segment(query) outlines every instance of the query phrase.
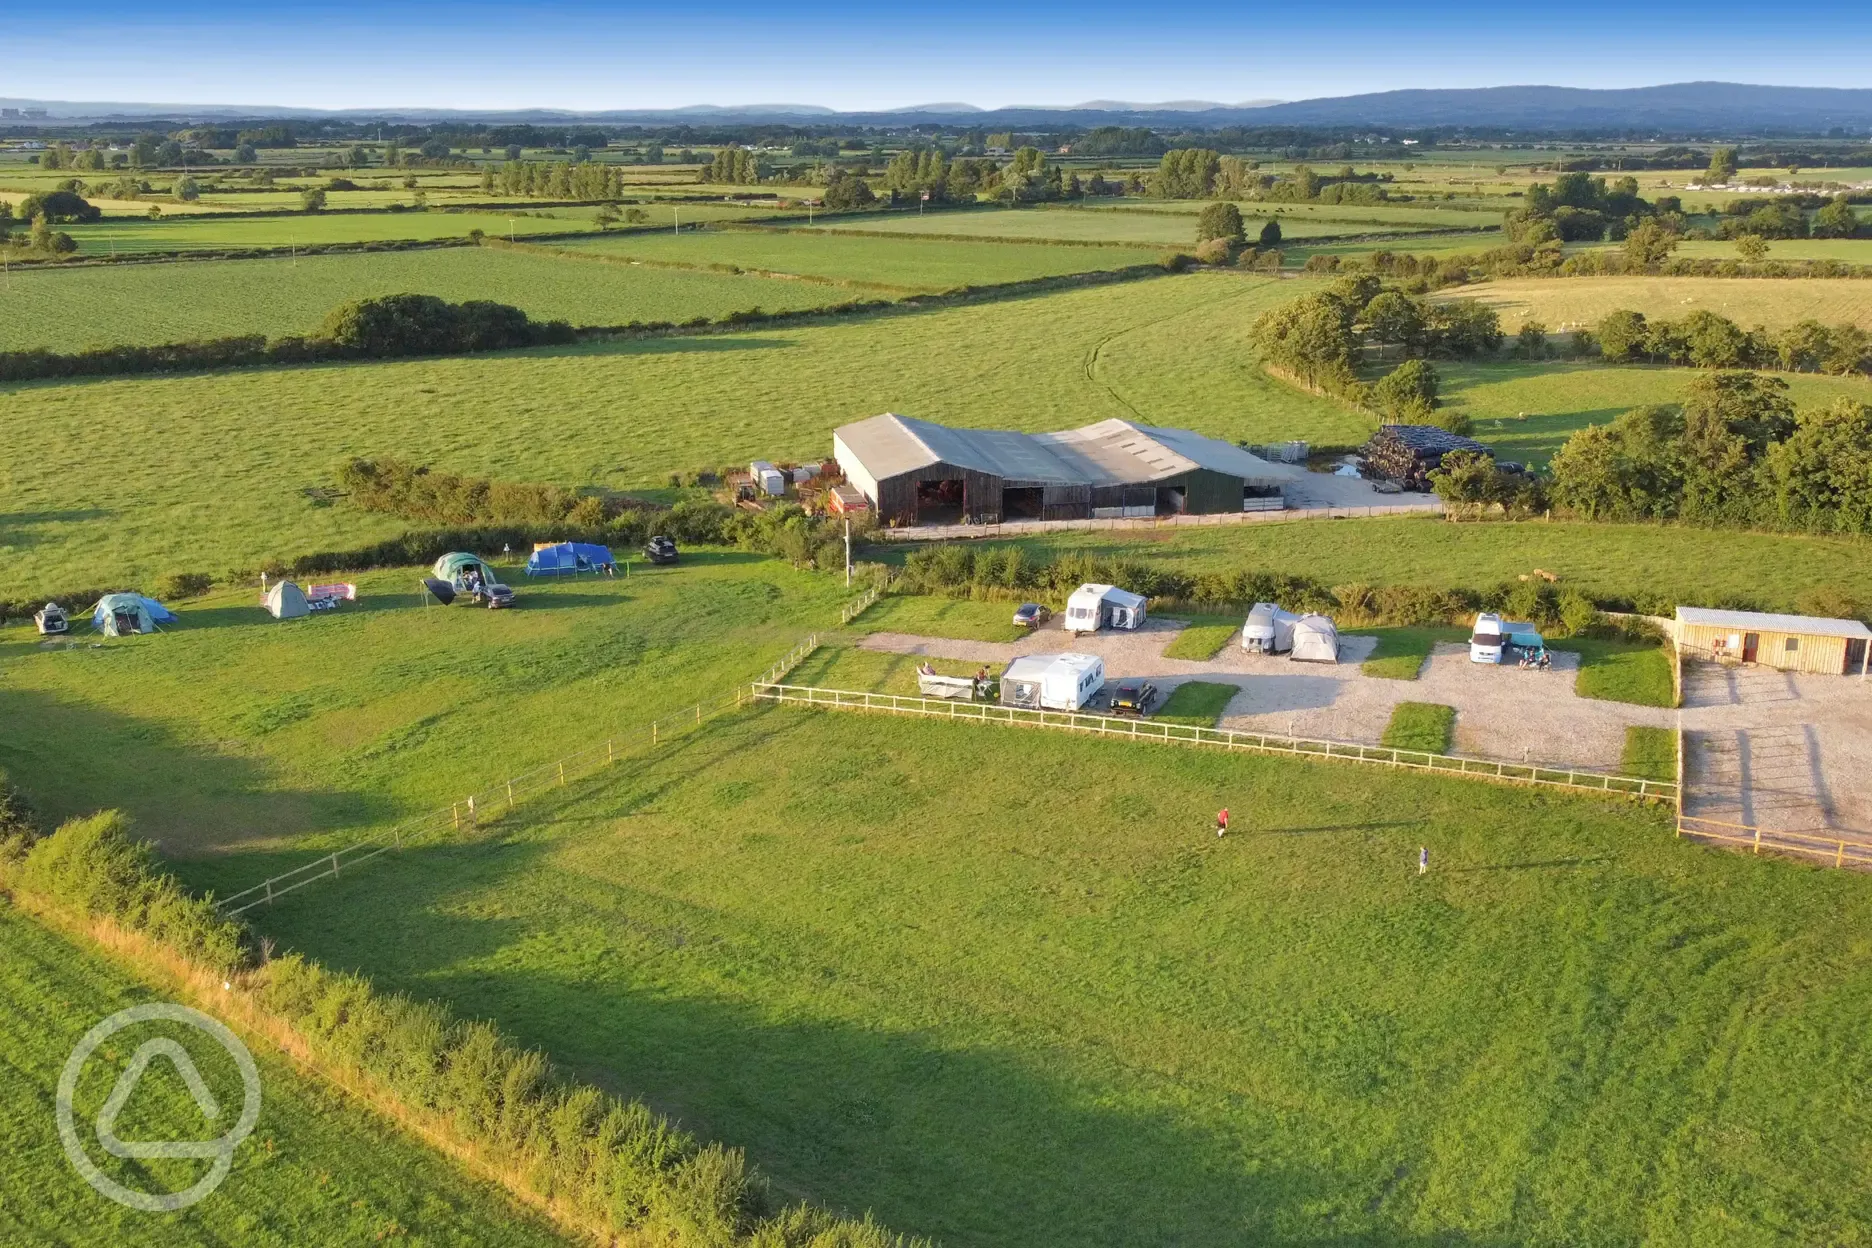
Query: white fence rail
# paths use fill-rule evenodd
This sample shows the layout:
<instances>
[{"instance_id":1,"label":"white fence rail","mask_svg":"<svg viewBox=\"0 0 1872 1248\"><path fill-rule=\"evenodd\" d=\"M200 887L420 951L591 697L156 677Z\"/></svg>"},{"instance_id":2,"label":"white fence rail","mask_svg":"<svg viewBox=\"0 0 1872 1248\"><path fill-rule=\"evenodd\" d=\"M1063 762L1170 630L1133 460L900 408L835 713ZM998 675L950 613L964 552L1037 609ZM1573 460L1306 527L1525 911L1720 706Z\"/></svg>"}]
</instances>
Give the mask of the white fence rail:
<instances>
[{"instance_id":1,"label":"white fence rail","mask_svg":"<svg viewBox=\"0 0 1872 1248\"><path fill-rule=\"evenodd\" d=\"M1136 741L1180 744L1281 755L1322 758L1495 781L1621 795L1647 801L1675 802L1678 792L1677 783L1562 767L1501 761L1312 738L1175 724L1156 720L1040 710L903 695L764 683L753 686L753 696L758 701L825 709L871 712L1051 729Z\"/></svg>"}]
</instances>

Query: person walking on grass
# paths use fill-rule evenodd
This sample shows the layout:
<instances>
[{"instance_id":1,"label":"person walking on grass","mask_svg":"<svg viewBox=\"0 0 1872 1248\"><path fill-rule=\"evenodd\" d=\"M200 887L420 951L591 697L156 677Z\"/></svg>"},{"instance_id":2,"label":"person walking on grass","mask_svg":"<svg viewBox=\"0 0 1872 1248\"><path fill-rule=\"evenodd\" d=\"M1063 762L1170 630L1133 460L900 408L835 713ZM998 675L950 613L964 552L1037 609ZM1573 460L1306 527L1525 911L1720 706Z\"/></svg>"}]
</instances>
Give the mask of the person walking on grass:
<instances>
[{"instance_id":1,"label":"person walking on grass","mask_svg":"<svg viewBox=\"0 0 1872 1248\"><path fill-rule=\"evenodd\" d=\"M1218 839L1222 838L1227 832L1229 820L1229 810L1224 806L1218 812L1216 818L1216 834Z\"/></svg>"},{"instance_id":2,"label":"person walking on grass","mask_svg":"<svg viewBox=\"0 0 1872 1248\"><path fill-rule=\"evenodd\" d=\"M1420 876L1427 873L1428 869L1428 850L1426 846L1420 847L1418 873Z\"/></svg>"}]
</instances>

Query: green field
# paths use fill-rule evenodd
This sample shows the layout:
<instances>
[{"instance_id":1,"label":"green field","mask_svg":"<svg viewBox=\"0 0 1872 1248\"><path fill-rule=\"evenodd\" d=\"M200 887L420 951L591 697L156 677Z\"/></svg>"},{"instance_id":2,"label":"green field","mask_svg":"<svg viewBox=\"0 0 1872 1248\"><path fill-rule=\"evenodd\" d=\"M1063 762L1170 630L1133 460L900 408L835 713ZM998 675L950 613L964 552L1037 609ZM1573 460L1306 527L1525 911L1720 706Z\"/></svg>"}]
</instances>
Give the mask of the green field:
<instances>
[{"instance_id":1,"label":"green field","mask_svg":"<svg viewBox=\"0 0 1872 1248\"><path fill-rule=\"evenodd\" d=\"M835 426L888 410L965 424L1054 430L1117 415L1257 441L1299 435L1321 440L1363 440L1363 418L1269 380L1246 353L1247 328L1262 309L1293 294L1295 284L1221 274L1160 279L898 316L695 337L594 343L511 354L0 387L11 419L0 423L0 459L9 474L0 534L10 587L23 594L142 579L191 568L214 571L392 536L407 526L395 519L309 501L303 490L329 481L342 456L387 454L498 478L629 487L662 486L670 473L754 458L820 458Z\"/></svg>"},{"instance_id":2,"label":"green field","mask_svg":"<svg viewBox=\"0 0 1872 1248\"><path fill-rule=\"evenodd\" d=\"M893 594L881 598L851 623L853 629L865 632L890 632L991 642L1012 642L1027 635L1027 630L1012 623L1016 603L962 600L934 596Z\"/></svg>"},{"instance_id":3,"label":"green field","mask_svg":"<svg viewBox=\"0 0 1872 1248\"><path fill-rule=\"evenodd\" d=\"M74 625L75 646L41 647L29 626L0 629L0 762L51 821L108 807L123 808L170 859L207 857L190 879L230 893L264 875L241 858L341 845L612 737L635 743L653 719L752 679L808 633L836 623L843 582L748 554L688 550L680 565L604 580L530 582L513 572L519 603L508 612L418 606L415 568L359 577L360 601L329 615L275 622L259 608L257 587L176 605L181 622L168 632L92 645L87 623Z\"/></svg>"},{"instance_id":4,"label":"green field","mask_svg":"<svg viewBox=\"0 0 1872 1248\"><path fill-rule=\"evenodd\" d=\"M1675 527L1532 521L1520 523L1455 523L1430 516L1351 521L1316 521L1194 528L1137 535L1069 531L1012 541L1038 562L1070 551L1142 561L1188 573L1248 569L1307 574L1329 585L1363 584L1487 587L1544 569L1560 576L1560 584L1608 594L1666 593L1691 603L1735 596L1775 610L1792 610L1800 593L1815 586L1834 585L1858 601L1872 600L1872 571L1865 559L1863 540L1728 531L1715 541L1709 531Z\"/></svg>"},{"instance_id":5,"label":"green field","mask_svg":"<svg viewBox=\"0 0 1872 1248\"><path fill-rule=\"evenodd\" d=\"M1187 624L1164 650L1165 657L1201 661L1207 661L1240 636L1245 620L1231 615L1194 615L1187 617Z\"/></svg>"},{"instance_id":6,"label":"green field","mask_svg":"<svg viewBox=\"0 0 1872 1248\"><path fill-rule=\"evenodd\" d=\"M1127 243L1194 248L1194 222L1184 213L1128 213L1089 209L986 209L963 212L934 213L923 216L901 213L886 215L830 218L816 228L831 230L858 230L888 234L979 237L985 239L1044 239L1058 242ZM1376 233L1399 228L1381 223L1303 218L1288 219L1281 216L1283 234L1292 237Z\"/></svg>"},{"instance_id":7,"label":"green field","mask_svg":"<svg viewBox=\"0 0 1872 1248\"><path fill-rule=\"evenodd\" d=\"M513 1207L503 1192L471 1178L345 1095L309 1078L271 1050L249 1041L262 1079L261 1114L252 1134L236 1152L230 1176L210 1196L181 1213L149 1214L110 1203L86 1185L62 1153L53 1105L61 1068L88 1028L124 1007L167 998L136 982L119 967L48 932L0 902L0 1103L0 1133L8 1143L0 1168L0 1240L9 1244L216 1245L302 1245L352 1243L551 1245L564 1243L542 1221ZM156 1063L138 1084L119 1126L124 1139L199 1139L205 1137L200 1111L165 1063ZM142 1191L180 1191L202 1175L200 1162L120 1163L103 1152L93 1137L87 1152L109 1175ZM184 1031L181 1038L222 1107L241 1104L242 1087L234 1068ZM79 1121L87 1126L110 1089L106 1059L89 1062L76 1099ZM123 1034L145 1038L162 1032L142 1029ZM236 1111L223 1108L222 1129Z\"/></svg>"},{"instance_id":8,"label":"green field","mask_svg":"<svg viewBox=\"0 0 1872 1248\"><path fill-rule=\"evenodd\" d=\"M1574 691L1580 696L1658 707L1669 707L1675 704L1672 674L1673 655L1665 645L1577 637L1552 642L1549 648L1580 653L1581 664Z\"/></svg>"},{"instance_id":9,"label":"green field","mask_svg":"<svg viewBox=\"0 0 1872 1248\"><path fill-rule=\"evenodd\" d=\"M227 250L412 240L421 241L465 237L473 230L500 237L598 230L589 211L575 209L529 210L524 214L424 211L365 213L295 214L271 217L222 218L202 216L171 220L107 220L93 224L64 227L78 243L80 255L137 254L147 252Z\"/></svg>"},{"instance_id":10,"label":"green field","mask_svg":"<svg viewBox=\"0 0 1872 1248\"><path fill-rule=\"evenodd\" d=\"M1388 772L996 728L774 709L725 720L666 754L527 813L492 841L408 852L263 913L262 929L289 947L497 1023L575 1068L747 1150L781 1191L874 1212L893 1228L976 1245L1850 1242L1872 1212L1863 1155L1872 1115L1858 1090L1872 1070L1863 1024L1872 966L1859 933L1872 918L1864 879L1695 847L1674 838L1664 811ZM1226 804L1237 831L1218 842L1211 817ZM1432 873L1416 876L1418 846L1430 846Z\"/></svg>"},{"instance_id":11,"label":"green field","mask_svg":"<svg viewBox=\"0 0 1872 1248\"><path fill-rule=\"evenodd\" d=\"M853 298L852 292L829 286L731 274L590 263L521 251L452 247L432 250L248 260L210 260L17 272L0 290L0 351L42 347L66 351L101 345L166 343L241 334L303 334L315 330L330 310L351 299L400 293L428 293L456 301L487 298L521 307L537 319L564 319L576 325L619 325L634 321L680 322L754 308L777 311L819 307Z\"/></svg>"},{"instance_id":12,"label":"green field","mask_svg":"<svg viewBox=\"0 0 1872 1248\"><path fill-rule=\"evenodd\" d=\"M680 235L644 232L569 240L556 244L576 253L699 265L725 265L910 291L944 290L967 285L986 285L1154 263L1161 252L1148 248L1082 248L985 242L965 243L919 238L865 238L787 231L710 230Z\"/></svg>"},{"instance_id":13,"label":"green field","mask_svg":"<svg viewBox=\"0 0 1872 1248\"><path fill-rule=\"evenodd\" d=\"M1468 634L1466 630L1446 627L1384 627L1356 630L1346 635L1373 635L1378 640L1371 654L1360 666L1365 676L1401 680L1416 680L1436 644L1466 641Z\"/></svg>"},{"instance_id":14,"label":"green field","mask_svg":"<svg viewBox=\"0 0 1872 1248\"><path fill-rule=\"evenodd\" d=\"M1290 223L1300 228L1314 223L1333 226L1332 233L1359 233L1367 226L1411 231L1439 228L1466 228L1498 225L1493 212L1410 205L1332 205L1313 203L1282 203L1270 201L1237 201L1237 207L1254 232L1265 219L1280 218L1284 230ZM1112 203L1089 201L1078 209L1049 209L1045 211L1102 211L1118 213L1150 213L1195 217L1213 200L1161 200L1130 198Z\"/></svg>"},{"instance_id":15,"label":"green field","mask_svg":"<svg viewBox=\"0 0 1872 1248\"><path fill-rule=\"evenodd\" d=\"M1619 769L1623 774L1651 780L1672 781L1676 779L1677 734L1669 729L1640 726L1628 726Z\"/></svg>"}]
</instances>

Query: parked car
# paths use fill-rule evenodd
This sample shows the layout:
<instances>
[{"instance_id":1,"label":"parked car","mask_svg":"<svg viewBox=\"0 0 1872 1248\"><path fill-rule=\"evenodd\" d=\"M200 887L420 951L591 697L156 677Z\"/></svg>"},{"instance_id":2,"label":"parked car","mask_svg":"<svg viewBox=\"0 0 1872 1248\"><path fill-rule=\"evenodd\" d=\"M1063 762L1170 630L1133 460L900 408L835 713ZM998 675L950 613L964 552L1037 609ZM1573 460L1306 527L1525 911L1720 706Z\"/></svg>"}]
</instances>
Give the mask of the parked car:
<instances>
[{"instance_id":1,"label":"parked car","mask_svg":"<svg viewBox=\"0 0 1872 1248\"><path fill-rule=\"evenodd\" d=\"M1127 681L1120 683L1111 697L1111 713L1116 716L1126 715L1147 716L1159 693L1153 684L1141 681Z\"/></svg>"},{"instance_id":2,"label":"parked car","mask_svg":"<svg viewBox=\"0 0 1872 1248\"><path fill-rule=\"evenodd\" d=\"M1035 630L1051 618L1051 611L1042 604L1032 603L1023 603L1013 613L1013 625Z\"/></svg>"},{"instance_id":3,"label":"parked car","mask_svg":"<svg viewBox=\"0 0 1872 1248\"><path fill-rule=\"evenodd\" d=\"M484 582L474 594L475 601L484 603L488 609L499 609L511 607L515 601L514 591L507 585L497 582Z\"/></svg>"},{"instance_id":4,"label":"parked car","mask_svg":"<svg viewBox=\"0 0 1872 1248\"><path fill-rule=\"evenodd\" d=\"M678 551L674 540L666 536L658 535L650 537L644 548L645 557L653 564L675 564L678 560Z\"/></svg>"}]
</instances>

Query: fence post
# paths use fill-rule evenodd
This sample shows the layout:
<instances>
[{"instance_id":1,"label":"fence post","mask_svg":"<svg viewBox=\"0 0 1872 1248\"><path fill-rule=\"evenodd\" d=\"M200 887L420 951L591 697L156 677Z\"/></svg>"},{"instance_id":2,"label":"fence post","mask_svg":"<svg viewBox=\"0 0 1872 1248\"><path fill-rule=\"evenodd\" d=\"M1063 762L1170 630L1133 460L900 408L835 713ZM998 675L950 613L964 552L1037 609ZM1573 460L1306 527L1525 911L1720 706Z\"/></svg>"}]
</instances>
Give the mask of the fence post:
<instances>
[{"instance_id":1,"label":"fence post","mask_svg":"<svg viewBox=\"0 0 1872 1248\"><path fill-rule=\"evenodd\" d=\"M475 829L477 822L476 807L474 798L471 794L466 800L469 824L471 830Z\"/></svg>"},{"instance_id":2,"label":"fence post","mask_svg":"<svg viewBox=\"0 0 1872 1248\"><path fill-rule=\"evenodd\" d=\"M1755 829L1753 853L1759 854L1761 839L1761 829L1758 825Z\"/></svg>"},{"instance_id":3,"label":"fence post","mask_svg":"<svg viewBox=\"0 0 1872 1248\"><path fill-rule=\"evenodd\" d=\"M269 878L265 883L266 903L271 905L274 899L273 897L272 880Z\"/></svg>"},{"instance_id":4,"label":"fence post","mask_svg":"<svg viewBox=\"0 0 1872 1248\"><path fill-rule=\"evenodd\" d=\"M506 783L506 790L508 806L511 811L514 805L513 783L510 778Z\"/></svg>"},{"instance_id":5,"label":"fence post","mask_svg":"<svg viewBox=\"0 0 1872 1248\"><path fill-rule=\"evenodd\" d=\"M1838 844L1836 856L1836 868L1843 867L1844 840L1842 839Z\"/></svg>"},{"instance_id":6,"label":"fence post","mask_svg":"<svg viewBox=\"0 0 1872 1248\"><path fill-rule=\"evenodd\" d=\"M339 873L339 861L338 852L335 851L331 856L332 868L332 873L335 879Z\"/></svg>"},{"instance_id":7,"label":"fence post","mask_svg":"<svg viewBox=\"0 0 1872 1248\"><path fill-rule=\"evenodd\" d=\"M566 784L566 779L565 762L561 761L558 763L559 782L562 788Z\"/></svg>"},{"instance_id":8,"label":"fence post","mask_svg":"<svg viewBox=\"0 0 1872 1248\"><path fill-rule=\"evenodd\" d=\"M393 843L395 848L400 850L401 846L400 825L393 825Z\"/></svg>"},{"instance_id":9,"label":"fence post","mask_svg":"<svg viewBox=\"0 0 1872 1248\"><path fill-rule=\"evenodd\" d=\"M451 807L452 822L454 830L459 830L460 826L460 817L458 804L452 802Z\"/></svg>"},{"instance_id":10,"label":"fence post","mask_svg":"<svg viewBox=\"0 0 1872 1248\"><path fill-rule=\"evenodd\" d=\"M607 766L614 761L614 754L613 741L607 738Z\"/></svg>"}]
</instances>

